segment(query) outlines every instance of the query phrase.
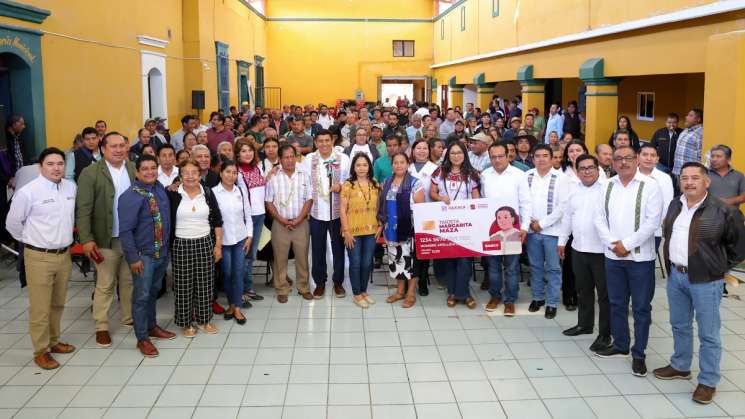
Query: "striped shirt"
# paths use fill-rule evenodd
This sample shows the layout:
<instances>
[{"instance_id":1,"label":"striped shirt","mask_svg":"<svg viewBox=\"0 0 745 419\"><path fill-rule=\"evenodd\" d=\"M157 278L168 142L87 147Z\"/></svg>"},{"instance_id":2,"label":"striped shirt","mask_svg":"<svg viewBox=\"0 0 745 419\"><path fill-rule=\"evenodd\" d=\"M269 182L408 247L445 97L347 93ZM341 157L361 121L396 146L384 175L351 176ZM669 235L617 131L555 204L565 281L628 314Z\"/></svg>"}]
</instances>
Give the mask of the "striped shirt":
<instances>
[{"instance_id":1,"label":"striped shirt","mask_svg":"<svg viewBox=\"0 0 745 419\"><path fill-rule=\"evenodd\" d=\"M311 199L310 181L309 174L303 171L295 170L291 177L282 169L280 169L270 180L267 184L265 198L265 202L271 202L275 207L279 215L289 220L299 216L305 203Z\"/></svg>"},{"instance_id":2,"label":"striped shirt","mask_svg":"<svg viewBox=\"0 0 745 419\"><path fill-rule=\"evenodd\" d=\"M683 164L693 161L700 162L702 153L703 127L702 123L686 129L681 132L678 138L675 152L674 161L673 174L680 175Z\"/></svg>"}]
</instances>

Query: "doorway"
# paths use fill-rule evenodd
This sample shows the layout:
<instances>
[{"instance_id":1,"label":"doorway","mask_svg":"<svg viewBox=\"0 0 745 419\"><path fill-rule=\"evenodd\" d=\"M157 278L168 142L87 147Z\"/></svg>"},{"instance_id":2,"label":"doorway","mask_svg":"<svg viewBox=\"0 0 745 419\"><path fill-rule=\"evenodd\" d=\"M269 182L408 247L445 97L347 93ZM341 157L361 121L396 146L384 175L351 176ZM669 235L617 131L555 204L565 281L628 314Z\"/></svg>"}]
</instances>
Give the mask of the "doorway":
<instances>
[{"instance_id":1,"label":"doorway","mask_svg":"<svg viewBox=\"0 0 745 419\"><path fill-rule=\"evenodd\" d=\"M33 113L31 107L32 100L30 94L31 72L30 67L19 57L12 53L0 53L0 125L3 129L0 135L0 143L3 147L7 146L6 135L4 128L7 120L12 114L18 114L24 117L27 125L30 125L28 120L33 120ZM27 145L22 140L22 144L24 156L28 154Z\"/></svg>"},{"instance_id":2,"label":"doorway","mask_svg":"<svg viewBox=\"0 0 745 419\"><path fill-rule=\"evenodd\" d=\"M163 79L162 75L158 69L154 68L148 72L148 90L149 112L149 118L154 118L158 117L162 118L166 118L164 107L163 96Z\"/></svg>"},{"instance_id":3,"label":"doorway","mask_svg":"<svg viewBox=\"0 0 745 419\"><path fill-rule=\"evenodd\" d=\"M430 85L431 86L430 78L425 76L382 76L378 78L378 100L382 103L386 103L386 98L390 103L395 104L399 96L403 99L408 99L409 103L414 104L420 102L429 102L431 95Z\"/></svg>"}]
</instances>

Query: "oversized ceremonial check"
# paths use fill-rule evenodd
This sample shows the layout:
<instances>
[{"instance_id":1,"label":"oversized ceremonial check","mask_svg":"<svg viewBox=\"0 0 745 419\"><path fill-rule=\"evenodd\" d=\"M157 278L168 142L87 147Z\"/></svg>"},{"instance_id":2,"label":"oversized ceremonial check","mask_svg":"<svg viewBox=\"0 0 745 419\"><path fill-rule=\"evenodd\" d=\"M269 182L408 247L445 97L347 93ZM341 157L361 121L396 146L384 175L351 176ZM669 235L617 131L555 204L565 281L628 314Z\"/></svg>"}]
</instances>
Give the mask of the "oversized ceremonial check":
<instances>
[{"instance_id":1,"label":"oversized ceremonial check","mask_svg":"<svg viewBox=\"0 0 745 419\"><path fill-rule=\"evenodd\" d=\"M519 216L513 207L498 207L487 199L471 199L451 202L450 206L440 202L415 204L413 207L416 255L418 259L429 259L490 256L522 253L519 229Z\"/></svg>"}]
</instances>

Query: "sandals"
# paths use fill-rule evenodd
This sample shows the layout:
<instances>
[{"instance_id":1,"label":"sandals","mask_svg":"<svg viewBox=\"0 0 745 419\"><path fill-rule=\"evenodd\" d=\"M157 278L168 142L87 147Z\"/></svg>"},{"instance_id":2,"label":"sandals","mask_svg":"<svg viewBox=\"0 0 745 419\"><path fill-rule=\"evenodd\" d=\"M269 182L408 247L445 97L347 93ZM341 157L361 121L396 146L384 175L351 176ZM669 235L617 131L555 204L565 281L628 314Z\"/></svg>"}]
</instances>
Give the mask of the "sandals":
<instances>
[{"instance_id":1,"label":"sandals","mask_svg":"<svg viewBox=\"0 0 745 419\"><path fill-rule=\"evenodd\" d=\"M386 302L388 303L392 303L396 302L405 298L404 294L402 293L395 293L397 294L390 295L390 296L386 298Z\"/></svg>"},{"instance_id":2,"label":"sandals","mask_svg":"<svg viewBox=\"0 0 745 419\"><path fill-rule=\"evenodd\" d=\"M410 295L405 297L404 301L402 304L402 308L410 308L414 306L416 302L416 298L414 295Z\"/></svg>"}]
</instances>

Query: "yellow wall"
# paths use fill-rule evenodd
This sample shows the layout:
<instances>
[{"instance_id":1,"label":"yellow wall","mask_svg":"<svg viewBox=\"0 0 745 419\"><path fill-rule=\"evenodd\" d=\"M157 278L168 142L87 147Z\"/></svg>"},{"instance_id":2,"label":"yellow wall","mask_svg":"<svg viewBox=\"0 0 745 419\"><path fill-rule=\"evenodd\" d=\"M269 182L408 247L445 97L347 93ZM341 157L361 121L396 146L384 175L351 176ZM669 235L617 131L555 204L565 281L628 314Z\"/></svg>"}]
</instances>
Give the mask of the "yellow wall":
<instances>
[{"instance_id":1,"label":"yellow wall","mask_svg":"<svg viewBox=\"0 0 745 419\"><path fill-rule=\"evenodd\" d=\"M362 89L365 101L376 101L378 97L378 76L428 76L433 58L432 49L431 22L410 21L406 19L430 19L434 13L433 2L426 0L412 0L403 2L396 0L367 1L351 0L333 0L321 2L310 2L295 0L277 0L267 2L267 13L271 20L267 24L267 47L270 56L266 64L266 85L282 88L282 103L287 104L333 104L339 99L354 99L356 90ZM393 57L392 40L415 40L415 57ZM405 19L391 22L361 22L360 18ZM328 19L358 19L354 21L332 21ZM288 21L287 18L305 18L301 21Z\"/></svg>"},{"instance_id":2,"label":"yellow wall","mask_svg":"<svg viewBox=\"0 0 745 419\"><path fill-rule=\"evenodd\" d=\"M180 118L191 111L191 90L205 90L207 110L215 109L217 104L214 39L230 44L230 76L231 104L237 104L237 70L234 58L245 59L252 62L254 54L266 55L264 22L236 0L140 0L118 1L58 0L23 0L26 4L50 10L51 14L41 25L0 16L0 23L45 31L42 37L42 51L47 145L68 148L76 134L99 119L107 120L110 130L116 130L133 138L142 123L141 49L166 55L167 104L169 124L172 132L180 128ZM170 41L164 49L138 44L137 35L146 35ZM250 79L255 80L253 70Z\"/></svg>"},{"instance_id":3,"label":"yellow wall","mask_svg":"<svg viewBox=\"0 0 745 419\"><path fill-rule=\"evenodd\" d=\"M685 115L692 107L702 108L704 96L704 75L698 72L697 74L675 75L664 75L623 78L619 86L619 102L618 109L619 115L625 115L629 117L633 128L641 139L649 140L656 130L663 127L665 123L666 115L671 112L677 113L680 117L680 124L682 128ZM655 92L655 121L636 120L637 106L637 92Z\"/></svg>"}]
</instances>

